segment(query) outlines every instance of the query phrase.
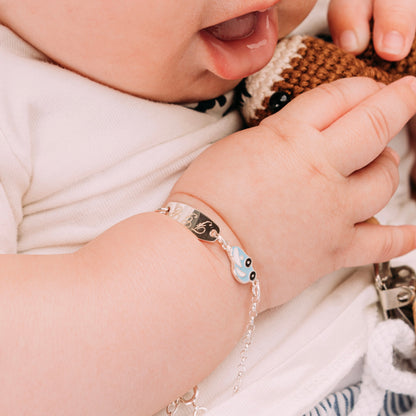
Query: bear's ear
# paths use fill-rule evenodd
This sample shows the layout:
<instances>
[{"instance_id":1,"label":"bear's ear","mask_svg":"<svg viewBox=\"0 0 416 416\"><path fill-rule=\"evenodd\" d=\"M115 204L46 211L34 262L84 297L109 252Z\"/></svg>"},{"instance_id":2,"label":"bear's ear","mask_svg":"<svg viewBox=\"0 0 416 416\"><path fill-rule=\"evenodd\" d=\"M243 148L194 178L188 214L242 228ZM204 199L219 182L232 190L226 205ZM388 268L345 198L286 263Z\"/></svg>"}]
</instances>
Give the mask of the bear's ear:
<instances>
[{"instance_id":1,"label":"bear's ear","mask_svg":"<svg viewBox=\"0 0 416 416\"><path fill-rule=\"evenodd\" d=\"M286 82L291 80L291 74L295 68L293 59L302 58L302 51L307 48L303 41L307 36L297 35L280 40L277 45L273 56L267 65L259 71L251 75L245 79L244 88L239 90L240 104L240 108L244 119L249 126L257 125L264 118L278 111L292 99L293 93L293 86Z\"/></svg>"}]
</instances>

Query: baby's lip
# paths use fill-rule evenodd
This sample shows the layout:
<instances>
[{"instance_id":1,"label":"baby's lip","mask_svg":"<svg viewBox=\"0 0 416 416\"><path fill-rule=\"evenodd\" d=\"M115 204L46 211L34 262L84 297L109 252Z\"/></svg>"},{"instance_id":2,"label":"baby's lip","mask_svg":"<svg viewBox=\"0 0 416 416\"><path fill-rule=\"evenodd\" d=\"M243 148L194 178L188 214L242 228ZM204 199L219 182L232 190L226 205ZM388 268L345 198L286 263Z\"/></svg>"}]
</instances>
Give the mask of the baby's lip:
<instances>
[{"instance_id":1,"label":"baby's lip","mask_svg":"<svg viewBox=\"0 0 416 416\"><path fill-rule=\"evenodd\" d=\"M248 37L253 34L256 26L257 18L257 12L253 12L242 16L237 17L227 21L217 24L206 29L209 32L216 38L223 41L229 41L243 39Z\"/></svg>"},{"instance_id":2,"label":"baby's lip","mask_svg":"<svg viewBox=\"0 0 416 416\"><path fill-rule=\"evenodd\" d=\"M277 42L278 33L277 28L277 11L275 7L271 7L267 9L251 12L204 29L200 33L201 37L205 44L209 59L208 69L217 76L224 79L235 80L241 79L255 72L264 66L271 58Z\"/></svg>"}]
</instances>

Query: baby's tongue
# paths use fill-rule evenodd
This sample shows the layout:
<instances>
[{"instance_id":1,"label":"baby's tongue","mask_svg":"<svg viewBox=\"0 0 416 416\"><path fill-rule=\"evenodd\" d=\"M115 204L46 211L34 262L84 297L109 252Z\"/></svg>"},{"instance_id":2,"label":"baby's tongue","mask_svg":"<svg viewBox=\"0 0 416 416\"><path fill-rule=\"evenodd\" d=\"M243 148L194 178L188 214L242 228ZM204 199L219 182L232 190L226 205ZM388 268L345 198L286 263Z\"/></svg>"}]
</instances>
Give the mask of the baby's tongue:
<instances>
[{"instance_id":1,"label":"baby's tongue","mask_svg":"<svg viewBox=\"0 0 416 416\"><path fill-rule=\"evenodd\" d=\"M220 40L227 41L243 39L251 35L254 31L256 26L256 22L257 18L256 13L249 13L249 14L235 18L208 28L206 29L214 36Z\"/></svg>"}]
</instances>

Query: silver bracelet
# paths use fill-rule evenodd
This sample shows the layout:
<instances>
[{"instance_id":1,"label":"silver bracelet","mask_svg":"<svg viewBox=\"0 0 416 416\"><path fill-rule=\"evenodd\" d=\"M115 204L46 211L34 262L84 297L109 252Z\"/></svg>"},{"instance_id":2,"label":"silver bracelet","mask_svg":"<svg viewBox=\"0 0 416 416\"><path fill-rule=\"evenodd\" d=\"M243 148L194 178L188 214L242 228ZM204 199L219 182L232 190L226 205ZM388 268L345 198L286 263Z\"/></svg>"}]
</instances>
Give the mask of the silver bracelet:
<instances>
[{"instance_id":1,"label":"silver bracelet","mask_svg":"<svg viewBox=\"0 0 416 416\"><path fill-rule=\"evenodd\" d=\"M219 227L212 220L202 213L194 208L185 204L177 202L169 202L166 207L158 209L157 211L174 219L186 227L199 239L206 242L218 242L229 258L232 274L236 281L242 284L246 284L251 283L251 289L252 293L249 314L249 321L244 335L242 339L242 348L240 352L240 362L237 368L237 375L234 383L233 392L236 393L240 390L243 378L247 370L246 365L248 349L252 342L254 333L255 326L254 321L258 314L258 307L260 300L260 285L250 257L244 251L241 247L236 246L232 246L221 236ZM193 405L193 414L198 415L207 409L196 405L196 401L199 391L197 385L192 390L191 397L192 400L186 399L186 395L177 399L169 404L166 409L167 415L174 415L180 404L189 405Z\"/></svg>"}]
</instances>

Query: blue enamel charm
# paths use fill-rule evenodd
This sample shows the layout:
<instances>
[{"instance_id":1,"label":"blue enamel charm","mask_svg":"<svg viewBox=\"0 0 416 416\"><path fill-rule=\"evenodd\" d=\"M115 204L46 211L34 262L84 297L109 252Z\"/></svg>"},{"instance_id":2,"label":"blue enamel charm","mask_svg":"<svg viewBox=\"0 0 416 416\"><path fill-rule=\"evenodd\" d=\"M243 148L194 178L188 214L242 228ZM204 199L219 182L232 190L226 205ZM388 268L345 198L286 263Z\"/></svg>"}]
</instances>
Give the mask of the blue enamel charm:
<instances>
[{"instance_id":1,"label":"blue enamel charm","mask_svg":"<svg viewBox=\"0 0 416 416\"><path fill-rule=\"evenodd\" d=\"M238 282L245 284L255 280L256 274L252 266L252 260L241 248L237 246L233 246L231 250L231 254L232 270L233 275Z\"/></svg>"}]
</instances>

